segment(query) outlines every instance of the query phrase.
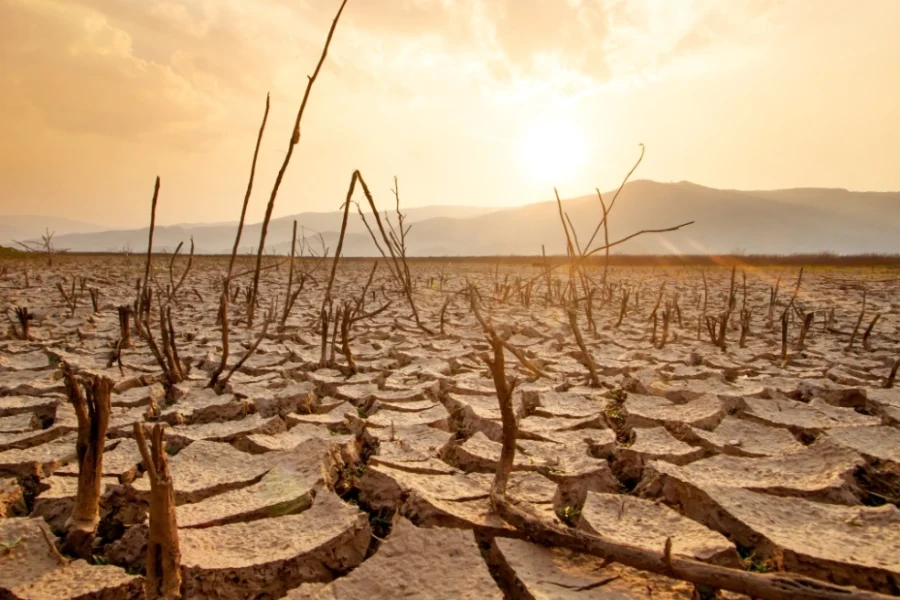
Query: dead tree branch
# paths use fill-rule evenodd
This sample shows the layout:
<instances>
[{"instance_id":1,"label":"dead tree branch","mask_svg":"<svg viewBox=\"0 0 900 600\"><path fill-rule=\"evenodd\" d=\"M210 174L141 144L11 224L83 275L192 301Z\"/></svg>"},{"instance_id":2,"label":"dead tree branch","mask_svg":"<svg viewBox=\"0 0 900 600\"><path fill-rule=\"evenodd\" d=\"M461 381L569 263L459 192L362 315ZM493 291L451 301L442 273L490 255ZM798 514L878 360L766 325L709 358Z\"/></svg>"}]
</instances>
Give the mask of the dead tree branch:
<instances>
[{"instance_id":1,"label":"dead tree branch","mask_svg":"<svg viewBox=\"0 0 900 600\"><path fill-rule=\"evenodd\" d=\"M245 353L234 366L230 369L225 378L213 383L213 388L219 395L223 392L233 374L237 371L256 350L266 335L270 324L275 314L275 308L274 305L265 313L263 326L258 336ZM223 358L228 358L223 350Z\"/></svg>"},{"instance_id":2,"label":"dead tree branch","mask_svg":"<svg viewBox=\"0 0 900 600\"><path fill-rule=\"evenodd\" d=\"M176 283L174 277L174 263L183 244L181 241L170 259L169 270L170 287L169 294L169 299L177 303L177 292L179 291L192 267L195 247L192 235L190 241L190 251L185 269Z\"/></svg>"},{"instance_id":3,"label":"dead tree branch","mask_svg":"<svg viewBox=\"0 0 900 600\"><path fill-rule=\"evenodd\" d=\"M867 292L866 288L863 288L863 292L862 305L859 316L853 330L848 344L845 351L849 351L853 348L857 335L865 316L867 297Z\"/></svg>"},{"instance_id":4,"label":"dead tree branch","mask_svg":"<svg viewBox=\"0 0 900 600\"><path fill-rule=\"evenodd\" d=\"M145 301L145 296L151 268L151 259L155 226L155 220L158 197L160 186L160 177L156 176L154 191L151 204L151 218L148 236L148 244L144 274L137 291L136 312L139 316L142 311L140 309L141 303ZM138 326L138 333L141 334L142 325L140 317L135 321ZM149 305L147 309L149 314Z\"/></svg>"},{"instance_id":5,"label":"dead tree branch","mask_svg":"<svg viewBox=\"0 0 900 600\"><path fill-rule=\"evenodd\" d=\"M579 327L578 328L576 309L573 307L568 307L567 310L568 319L577 344L581 352L584 364L589 372L591 387L600 387L601 385L593 358L585 343Z\"/></svg>"},{"instance_id":6,"label":"dead tree branch","mask_svg":"<svg viewBox=\"0 0 900 600\"><path fill-rule=\"evenodd\" d=\"M470 304L474 315L484 331L491 338L495 337L500 340L504 347L510 351L525 368L539 377L550 379L551 376L527 358L523 352L501 337L496 335L492 325L485 320L481 313L477 296L474 292L474 288L470 285ZM450 297L448 297L445 306L449 303Z\"/></svg>"},{"instance_id":7,"label":"dead tree branch","mask_svg":"<svg viewBox=\"0 0 900 600\"><path fill-rule=\"evenodd\" d=\"M242 208L228 269L226 280L230 279L240 242L248 205L252 190L259 151L269 112L270 106L270 94L267 93L264 115L262 121L259 131L254 152L247 186L242 206Z\"/></svg>"},{"instance_id":8,"label":"dead tree branch","mask_svg":"<svg viewBox=\"0 0 900 600\"><path fill-rule=\"evenodd\" d=\"M387 248L387 254L382 247L358 204L358 212L372 239L380 253L387 262L393 276L407 300L418 328L429 335L433 335L432 331L422 323L413 296L413 282L406 262L405 233L402 234L399 240L392 228L393 239L386 231L379 214L373 197L361 173L357 170L351 183L351 190L354 185L353 181L358 179L372 212L383 242ZM399 213L399 193L395 187L398 215ZM401 219L401 231L403 231Z\"/></svg>"},{"instance_id":9,"label":"dead tree branch","mask_svg":"<svg viewBox=\"0 0 900 600\"><path fill-rule=\"evenodd\" d=\"M254 275L248 310L248 327L252 327L253 318L259 285L259 277L268 229L278 192L293 154L295 146L299 143L301 135L301 123L312 89L326 58L336 27L348 0L343 0L329 30L321 55L313 74L309 76L305 92L295 120L285 157L277 175L270 196L262 225Z\"/></svg>"}]
</instances>

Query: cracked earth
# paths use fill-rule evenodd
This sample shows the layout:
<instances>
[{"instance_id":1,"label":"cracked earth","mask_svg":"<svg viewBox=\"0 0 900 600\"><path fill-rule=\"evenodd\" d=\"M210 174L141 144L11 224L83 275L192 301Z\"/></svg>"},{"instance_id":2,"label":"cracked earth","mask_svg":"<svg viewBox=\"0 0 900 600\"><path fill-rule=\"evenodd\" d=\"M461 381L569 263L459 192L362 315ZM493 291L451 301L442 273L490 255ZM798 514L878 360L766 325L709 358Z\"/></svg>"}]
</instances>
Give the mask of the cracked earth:
<instances>
[{"instance_id":1,"label":"cracked earth","mask_svg":"<svg viewBox=\"0 0 900 600\"><path fill-rule=\"evenodd\" d=\"M134 437L133 423L161 423L174 489L185 599L585 598L691 599L694 585L569 551L536 545L494 513L488 496L503 439L500 412L491 374L480 357L491 349L465 295L467 281L477 284L483 317L545 377L506 352L506 372L516 376L517 452L508 492L541 518L626 544L661 552L669 537L673 554L747 571L784 571L887 594L900 595L900 387L885 387L900 350L900 283L870 269L811 269L803 277L783 351L780 315L789 305L796 269L747 269L746 302L738 273L737 307L726 320L724 349L714 344L703 317L704 285L699 268L613 268L593 299L592 320L581 309L577 319L599 380L593 383L565 312L552 297L560 288L537 267L411 262L416 305L431 335L419 329L384 268L376 272L366 306L389 308L352 326L352 369L339 343L322 351L323 270L308 278L282 327L277 320L220 393L206 386L223 353L217 314L226 261L200 256L171 304L177 352L186 377L169 391L147 343L133 331L133 346L121 352L121 367L109 358L121 336L117 306L132 304L144 264L118 257L65 257L52 268L29 260L27 284L22 265L12 264L0 282L0 304L12 318L0 328L0 599L143 599L149 484ZM115 384L102 468L101 514L90 562L57 554L77 488L76 415L66 396L60 365L110 378ZM249 279L238 280L229 312L232 367L259 335L261 315L272 299L284 310L288 268L264 270L256 327L247 328L241 293ZM371 261L342 261L332 294L336 301L357 299L371 271ZM731 270L707 270L707 315L719 315L728 303ZM26 341L12 315L12 307L27 307L34 315ZM168 261L155 259L156 294L164 293ZM739 344L743 306L752 314L744 345ZM770 291L779 276L783 284L770 321ZM811 312L813 322L800 342L801 318ZM74 307L62 296L56 284L75 293ZM865 318L854 335L866 288ZM96 311L86 289L100 292ZM631 296L622 315L624 290Z\"/></svg>"}]
</instances>

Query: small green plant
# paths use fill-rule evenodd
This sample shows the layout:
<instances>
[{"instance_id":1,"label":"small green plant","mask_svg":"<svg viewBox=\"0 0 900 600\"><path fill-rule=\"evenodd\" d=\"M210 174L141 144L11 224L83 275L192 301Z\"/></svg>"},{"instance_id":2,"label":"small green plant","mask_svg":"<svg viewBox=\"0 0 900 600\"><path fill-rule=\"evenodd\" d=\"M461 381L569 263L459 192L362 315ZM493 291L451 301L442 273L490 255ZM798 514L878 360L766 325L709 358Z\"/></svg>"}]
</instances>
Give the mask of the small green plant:
<instances>
[{"instance_id":1,"label":"small green plant","mask_svg":"<svg viewBox=\"0 0 900 600\"><path fill-rule=\"evenodd\" d=\"M340 480L340 488L347 490L352 489L364 474L367 466L361 463L356 465L347 465L342 468Z\"/></svg>"},{"instance_id":2,"label":"small green plant","mask_svg":"<svg viewBox=\"0 0 900 600\"><path fill-rule=\"evenodd\" d=\"M744 569L749 572L758 573L768 573L774 570L770 561L761 558L757 556L754 550L746 548L739 548L738 548L741 558L741 562Z\"/></svg>"},{"instance_id":3,"label":"small green plant","mask_svg":"<svg viewBox=\"0 0 900 600\"><path fill-rule=\"evenodd\" d=\"M108 560L105 556L101 555L94 554L92 557L92 564L97 565L108 565Z\"/></svg>"},{"instance_id":4,"label":"small green plant","mask_svg":"<svg viewBox=\"0 0 900 600\"><path fill-rule=\"evenodd\" d=\"M627 392L621 388L617 388L611 391L611 398L604 410L604 413L608 426L615 431L618 444L630 445L634 440L633 432L628 425L628 413L625 403L627 396Z\"/></svg>"},{"instance_id":5,"label":"small green plant","mask_svg":"<svg viewBox=\"0 0 900 600\"><path fill-rule=\"evenodd\" d=\"M565 523L569 526L572 527L576 526L581 516L581 510L576 507L566 505L557 510L557 516Z\"/></svg>"}]
</instances>

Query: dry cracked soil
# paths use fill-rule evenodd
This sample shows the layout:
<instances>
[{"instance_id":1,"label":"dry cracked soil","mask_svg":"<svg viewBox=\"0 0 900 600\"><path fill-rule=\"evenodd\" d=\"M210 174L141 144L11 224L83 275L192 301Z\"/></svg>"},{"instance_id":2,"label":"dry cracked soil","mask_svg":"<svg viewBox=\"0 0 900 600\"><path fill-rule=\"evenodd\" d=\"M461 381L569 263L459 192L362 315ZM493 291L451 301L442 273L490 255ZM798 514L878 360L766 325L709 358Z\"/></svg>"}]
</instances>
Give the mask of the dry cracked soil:
<instances>
[{"instance_id":1,"label":"dry cracked soil","mask_svg":"<svg viewBox=\"0 0 900 600\"><path fill-rule=\"evenodd\" d=\"M513 399L520 430L509 493L540 518L659 553L671 537L671 553L741 570L790 572L887 594L900 595L900 388L885 386L900 349L900 283L870 269L808 269L791 305L796 268L747 269L746 289L738 272L734 307L725 321L725 344L715 345L705 318L720 316L729 304L730 268L636 268L588 269L594 288L590 316L581 301L577 320L598 375L593 383L560 300L572 291L562 268L548 274L539 266L412 262L415 303L429 333L417 328L406 300L382 264L362 298L372 261L342 261L331 294L335 306L362 307L347 336L353 369L332 327L323 353L321 310L331 261L297 260L294 278L306 280L283 324L288 265L273 262L263 271L255 327L246 326L248 275L235 278L228 302L230 369L258 338L265 312L274 302L276 316L258 345L221 390L207 385L222 356L222 327L217 318L226 260L199 256L175 295L166 291L185 268L185 258L155 257L150 287L171 309L175 347L186 378L169 386L146 341L132 326L132 344L114 358L121 336L118 307L133 305L144 262L131 257L59 257L52 268L37 260L9 262L0 283L0 303L10 319L0 327L0 599L143 599L150 485L134 438L133 423L162 423L174 489L185 599L390 599L394 598L655 599L698 597L693 585L562 549L537 546L493 512L488 493L500 455L502 426L493 380L482 358L491 348L466 299L468 282L476 285L483 316L532 366L506 352L506 371L519 379ZM82 373L105 375L115 384L102 468L100 518L89 561L58 554L77 488L76 417L61 376L63 363ZM34 316L25 340L12 308L27 307ZM742 311L751 316L744 343L740 344ZM784 354L780 316L786 310L789 320ZM801 321L812 312L810 329L800 341ZM780 277L780 293L770 311L772 288ZM159 342L156 308L150 324ZM865 289L865 314L855 334Z\"/></svg>"}]
</instances>

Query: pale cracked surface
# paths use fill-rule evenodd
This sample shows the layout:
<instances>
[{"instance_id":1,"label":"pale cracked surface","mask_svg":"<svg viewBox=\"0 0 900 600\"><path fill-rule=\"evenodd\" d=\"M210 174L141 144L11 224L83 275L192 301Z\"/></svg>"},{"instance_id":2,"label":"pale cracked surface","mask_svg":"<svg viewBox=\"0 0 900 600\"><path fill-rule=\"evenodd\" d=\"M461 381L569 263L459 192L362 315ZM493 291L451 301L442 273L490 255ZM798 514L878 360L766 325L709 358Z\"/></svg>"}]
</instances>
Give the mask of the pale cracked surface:
<instances>
[{"instance_id":1,"label":"pale cracked surface","mask_svg":"<svg viewBox=\"0 0 900 600\"><path fill-rule=\"evenodd\" d=\"M698 517L743 545L756 547L761 554L780 555L786 569L842 584L877 590L889 594L897 594L900 589L900 545L897 534L900 529L900 510L890 504L875 508L818 503L796 498L782 498L741 489L709 486L704 489L712 505Z\"/></svg>"},{"instance_id":2,"label":"pale cracked surface","mask_svg":"<svg viewBox=\"0 0 900 600\"><path fill-rule=\"evenodd\" d=\"M596 598L689 599L692 586L574 553L532 545L492 510L489 496L502 442L502 424L493 380L482 359L491 349L464 293L467 280L478 285L483 316L545 376L538 376L507 351L505 371L518 382L512 400L518 425L516 460L506 492L533 515L662 554L668 536L676 553L750 570L783 570L898 594L896 555L900 555L900 389L883 387L900 344L900 282L868 269L807 269L794 307L817 316L802 349L797 348L800 318L789 323L786 360L782 358L779 316L788 304L796 268L747 269L747 306L752 312L750 332L740 347L740 309L732 311L724 351L710 343L703 317L721 315L729 291L730 268L610 268L605 281L601 266L586 267L593 293L593 328L580 300L576 317L599 378L593 387L558 294L569 289L566 269L550 271L552 303L541 263L410 262L419 317L432 334L419 329L384 265L379 266L365 300L366 312L392 301L382 313L352 323L349 345L357 370L351 369L339 343L322 351L321 313L328 262L306 257L294 263L295 273L311 274L282 326L279 317L222 391L207 385L222 356L222 328L216 317L227 260L199 255L171 307L176 346L187 378L166 392L161 369L132 321L132 345L121 352L122 365L109 361L120 335L117 307L135 303L134 282L143 276L144 261L117 257L59 256L53 268L29 259L29 283L18 260L5 261L0 276L0 306L27 306L35 315L29 340L21 340L8 320L0 322L0 528L30 513L60 533L71 510L77 480L75 414L66 397L60 363L110 377L114 384L94 563L71 562L63 578L44 538L35 538L41 551L18 554L13 540L0 536L0 560L24 560L43 579L35 598L68 598L71 590L110 577L110 590L77 597L128 598L138 578L145 568L148 484L133 437L133 424L163 424L184 563L185 598L264 599L285 597ZM229 370L258 338L265 305L285 306L287 269L265 256L254 328L247 328L247 274L235 278L229 300ZM340 260L331 294L335 306L355 304L371 270L371 261ZM70 288L74 276L101 293L97 311L84 291L74 312L64 304L55 284ZM153 258L154 300L165 302L170 256ZM866 286L866 316L852 348L848 347ZM780 276L782 286L768 325L770 288ZM665 309L671 318L664 344L658 318ZM880 317L864 346L861 334L876 312ZM252 262L240 256L236 271L248 273ZM654 334L652 311L664 282ZM176 277L187 262L182 255L172 263ZM627 309L618 323L625 289L630 294ZM739 284L735 307L743 307L743 287ZM584 298L580 277L574 290Z\"/></svg>"},{"instance_id":3,"label":"pale cracked surface","mask_svg":"<svg viewBox=\"0 0 900 600\"><path fill-rule=\"evenodd\" d=\"M191 598L225 600L246 598L249 593L278 597L304 582L329 581L335 572L345 571L361 563L371 536L366 514L342 502L327 491L322 491L316 498L312 508L299 514L201 529L180 529L179 534L181 546L185 593Z\"/></svg>"},{"instance_id":4,"label":"pale cracked surface","mask_svg":"<svg viewBox=\"0 0 900 600\"><path fill-rule=\"evenodd\" d=\"M700 489L713 485L736 487L759 491L778 496L791 496L845 504L858 504L859 491L853 478L854 471L866 462L858 453L824 440L791 454L787 454L774 457L754 458L720 455L705 459L683 466L677 466L661 461L652 461L650 468L660 474L665 486L670 486L679 490L686 490L692 487Z\"/></svg>"},{"instance_id":5,"label":"pale cracked surface","mask_svg":"<svg viewBox=\"0 0 900 600\"><path fill-rule=\"evenodd\" d=\"M237 450L225 443L208 441L196 441L169 459L169 467L174 484L177 503L196 502L218 493L250 484L263 476L268 469L260 461ZM149 494L150 488L149 480L146 476L135 480L132 485L136 491Z\"/></svg>"},{"instance_id":6,"label":"pale cracked surface","mask_svg":"<svg viewBox=\"0 0 900 600\"><path fill-rule=\"evenodd\" d=\"M194 504L187 504L177 507L176 518L179 528L202 528L236 522L247 522L258 519L302 512L313 504L312 482L301 474L276 467L270 471L257 483L247 487L216 495Z\"/></svg>"},{"instance_id":7,"label":"pale cracked surface","mask_svg":"<svg viewBox=\"0 0 900 600\"><path fill-rule=\"evenodd\" d=\"M19 600L64 600L68 599L127 600L143 598L142 578L129 575L122 569L112 566L93 566L82 560L62 563L48 545L48 541L53 539L42 519L9 518L0 521L0 574L0 595Z\"/></svg>"},{"instance_id":8,"label":"pale cracked surface","mask_svg":"<svg viewBox=\"0 0 900 600\"><path fill-rule=\"evenodd\" d=\"M417 598L423 600L437 600L445 598L457 598L467 600L500 600L504 597L492 579L471 532L440 528L417 528L405 519L400 518L375 556L366 561L347 576L325 585L302 586L285 597L291 600L351 600L365 598L373 600L392 600L396 598Z\"/></svg>"},{"instance_id":9,"label":"pale cracked surface","mask_svg":"<svg viewBox=\"0 0 900 600\"><path fill-rule=\"evenodd\" d=\"M490 561L496 566L499 576L511 593L511 598L533 600L692 600L694 589L692 585L662 576L638 571L615 563L607 564L599 558L558 549L551 549L522 540L498 537L493 540L489 552ZM744 596L720 591L721 600L749 600Z\"/></svg>"},{"instance_id":10,"label":"pale cracked surface","mask_svg":"<svg viewBox=\"0 0 900 600\"><path fill-rule=\"evenodd\" d=\"M723 536L665 506L648 500L615 494L600 494L589 492L581 512L580 527L587 531L609 540L649 550L658 550L664 547L667 538L672 538L672 553L699 560L729 566L738 566L740 561L734 546Z\"/></svg>"}]
</instances>

